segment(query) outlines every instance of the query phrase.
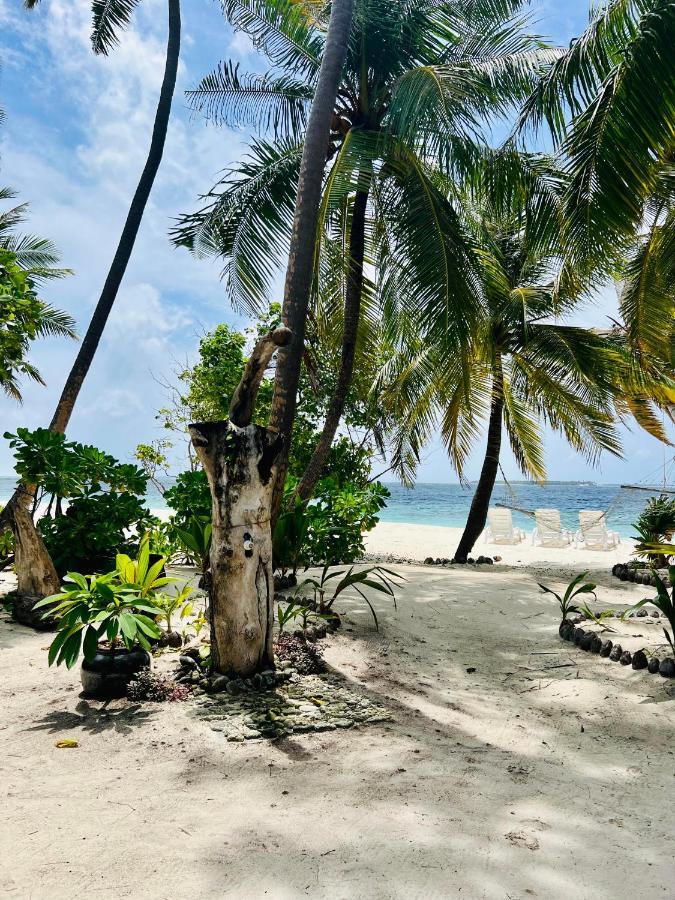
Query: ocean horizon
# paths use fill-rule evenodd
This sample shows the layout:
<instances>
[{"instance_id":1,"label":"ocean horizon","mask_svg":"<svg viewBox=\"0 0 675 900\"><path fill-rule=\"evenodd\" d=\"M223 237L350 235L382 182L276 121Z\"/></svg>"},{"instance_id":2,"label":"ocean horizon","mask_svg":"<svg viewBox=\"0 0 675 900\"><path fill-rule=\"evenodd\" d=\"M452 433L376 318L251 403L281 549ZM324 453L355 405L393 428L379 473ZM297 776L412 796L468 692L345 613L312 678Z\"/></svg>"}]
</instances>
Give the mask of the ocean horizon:
<instances>
[{"instance_id":1,"label":"ocean horizon","mask_svg":"<svg viewBox=\"0 0 675 900\"><path fill-rule=\"evenodd\" d=\"M634 534L633 524L649 497L647 492L622 490L619 485L602 484L586 481L550 481L543 485L522 481L507 482L496 483L491 505L499 503L513 508L514 524L529 532L534 526L533 516L519 510L534 512L536 508L548 507L560 509L563 526L574 532L579 528L578 515L579 509L595 509L606 511L608 526L627 539ZM448 483L419 483L412 488L406 488L395 482L384 482L391 495L380 515L381 522L462 527L466 521L473 493L474 484L464 485ZM147 506L153 510L166 510L167 506L159 489L151 484L146 495ZM12 494L15 483L15 476L0 477L0 505L6 502ZM170 477L161 480L163 487L168 487L174 482Z\"/></svg>"}]
</instances>

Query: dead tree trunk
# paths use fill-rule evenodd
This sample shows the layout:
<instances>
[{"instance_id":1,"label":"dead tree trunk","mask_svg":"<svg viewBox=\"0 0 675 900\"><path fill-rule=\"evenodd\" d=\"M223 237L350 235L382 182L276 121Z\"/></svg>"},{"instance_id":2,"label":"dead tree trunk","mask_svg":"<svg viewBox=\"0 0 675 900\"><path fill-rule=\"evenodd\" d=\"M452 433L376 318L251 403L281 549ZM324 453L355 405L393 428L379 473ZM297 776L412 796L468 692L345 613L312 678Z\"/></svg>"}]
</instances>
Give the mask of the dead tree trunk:
<instances>
[{"instance_id":1,"label":"dead tree trunk","mask_svg":"<svg viewBox=\"0 0 675 900\"><path fill-rule=\"evenodd\" d=\"M193 444L207 475L212 497L212 531L210 557L210 608L212 665L216 672L246 676L274 666L272 640L274 586L272 558L271 509L277 459L285 441L279 432L251 423L258 388L275 349L290 343L290 329L282 327L262 338L255 347L230 406L230 418L224 421L190 424L189 429Z\"/></svg>"}]
</instances>

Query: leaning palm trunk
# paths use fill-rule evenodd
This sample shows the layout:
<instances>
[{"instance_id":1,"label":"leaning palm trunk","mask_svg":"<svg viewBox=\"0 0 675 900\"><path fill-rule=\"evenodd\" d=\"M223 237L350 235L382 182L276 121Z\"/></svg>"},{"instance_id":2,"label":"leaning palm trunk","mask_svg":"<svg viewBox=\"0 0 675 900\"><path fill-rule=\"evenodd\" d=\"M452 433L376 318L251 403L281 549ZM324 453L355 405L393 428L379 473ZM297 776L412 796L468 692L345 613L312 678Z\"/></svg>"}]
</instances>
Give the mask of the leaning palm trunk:
<instances>
[{"instance_id":1,"label":"leaning palm trunk","mask_svg":"<svg viewBox=\"0 0 675 900\"><path fill-rule=\"evenodd\" d=\"M210 556L209 599L212 665L215 671L245 677L274 665L272 641L274 584L272 555L271 508L277 458L283 446L283 439L276 431L251 423L255 402L261 380L274 352L289 343L291 336L289 329L282 327L260 339L252 353L241 381L232 399L228 420L189 425L191 438L208 479L212 497L212 530Z\"/></svg>"},{"instance_id":2,"label":"leaning palm trunk","mask_svg":"<svg viewBox=\"0 0 675 900\"><path fill-rule=\"evenodd\" d=\"M90 368L127 267L156 175L162 160L176 79L180 47L181 18L180 13L180 0L168 0L169 27L165 69L148 156L131 204L119 243L98 302L73 366L69 374L49 427L52 432L65 433L84 379ZM0 515L0 531L9 528L13 531L17 546L22 548L15 560L19 592L42 598L59 590L59 580L49 555L28 511L28 507L34 494L34 485L20 485Z\"/></svg>"},{"instance_id":3,"label":"leaning palm trunk","mask_svg":"<svg viewBox=\"0 0 675 900\"><path fill-rule=\"evenodd\" d=\"M343 413L352 378L360 318L365 248L365 231L368 191L361 191L356 194L353 207L350 235L350 254L347 285L345 295L343 332L341 362L337 383L326 416L321 436L297 488L297 495L303 500L310 498L321 475Z\"/></svg>"},{"instance_id":4,"label":"leaning palm trunk","mask_svg":"<svg viewBox=\"0 0 675 900\"><path fill-rule=\"evenodd\" d=\"M313 277L320 202L327 148L341 73L345 60L352 19L353 0L333 0L329 24L319 76L307 127L300 170L282 312L283 323L293 332L289 346L280 352L277 364L270 427L284 436L284 446L278 461L273 503L273 518L275 518L281 502L297 401L297 392L304 347L306 321Z\"/></svg>"},{"instance_id":5,"label":"leaning palm trunk","mask_svg":"<svg viewBox=\"0 0 675 900\"><path fill-rule=\"evenodd\" d=\"M477 486L474 494L465 528L454 556L454 562L465 563L470 552L485 527L489 505L497 475L501 445L503 406L503 376L501 358L497 356L494 366L492 396L487 441L486 453Z\"/></svg>"}]
</instances>

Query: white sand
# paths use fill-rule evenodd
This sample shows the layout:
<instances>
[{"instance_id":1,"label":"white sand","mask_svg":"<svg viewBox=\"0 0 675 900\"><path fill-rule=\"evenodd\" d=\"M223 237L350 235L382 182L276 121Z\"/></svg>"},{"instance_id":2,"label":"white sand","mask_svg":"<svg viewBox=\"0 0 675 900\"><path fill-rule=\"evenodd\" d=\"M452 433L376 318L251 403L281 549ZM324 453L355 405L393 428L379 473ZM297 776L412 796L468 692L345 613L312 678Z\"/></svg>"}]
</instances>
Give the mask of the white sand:
<instances>
[{"instance_id":1,"label":"white sand","mask_svg":"<svg viewBox=\"0 0 675 900\"><path fill-rule=\"evenodd\" d=\"M439 526L380 522L364 539L368 553L381 554L390 554L422 561L429 556L436 558L452 558L462 533L462 529ZM504 565L515 566L547 564L575 565L582 568L611 567L614 563L627 560L633 549L633 541L623 540L617 549L606 551L596 551L570 546L563 549L533 546L529 534L526 540L515 546L485 543L482 536L475 546L472 555L501 556Z\"/></svg>"},{"instance_id":2,"label":"white sand","mask_svg":"<svg viewBox=\"0 0 675 900\"><path fill-rule=\"evenodd\" d=\"M78 697L78 671L47 669L45 648L51 640L0 618L0 777L4 792L0 860L3 898L130 898L134 900L313 897L340 900L464 898L468 900L631 900L635 897L672 898L675 879L675 683L585 653L558 640L556 604L538 592L537 579L560 587L580 565L557 567L549 562L542 568L461 568L399 567L406 578L396 610L383 596L374 598L382 629L376 633L362 600L343 598L337 608L347 616L344 630L326 642L326 659L360 691L389 707L396 721L355 730L295 735L278 742L230 743L191 713L191 704L134 705L118 700L106 705ZM451 542L428 549L446 530L380 526L375 537L394 553L396 539L408 554L450 553ZM606 558L596 555L600 602L622 609L646 590L608 577ZM635 620L625 627L644 645L659 643L655 621ZM60 750L54 741L76 737L79 749Z\"/></svg>"}]
</instances>

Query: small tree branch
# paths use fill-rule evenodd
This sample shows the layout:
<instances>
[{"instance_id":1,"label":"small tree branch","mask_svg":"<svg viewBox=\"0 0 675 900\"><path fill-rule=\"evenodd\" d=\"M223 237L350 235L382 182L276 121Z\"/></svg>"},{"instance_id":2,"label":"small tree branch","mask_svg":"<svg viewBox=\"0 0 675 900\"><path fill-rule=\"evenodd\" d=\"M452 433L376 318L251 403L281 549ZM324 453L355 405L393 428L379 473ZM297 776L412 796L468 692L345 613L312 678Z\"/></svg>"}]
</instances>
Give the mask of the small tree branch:
<instances>
[{"instance_id":1,"label":"small tree branch","mask_svg":"<svg viewBox=\"0 0 675 900\"><path fill-rule=\"evenodd\" d=\"M291 330L285 326L281 326L258 340L247 363L241 379L233 395L229 410L229 419L237 427L246 427L251 423L257 395L264 374L275 351L280 347L288 346L292 336Z\"/></svg>"}]
</instances>

